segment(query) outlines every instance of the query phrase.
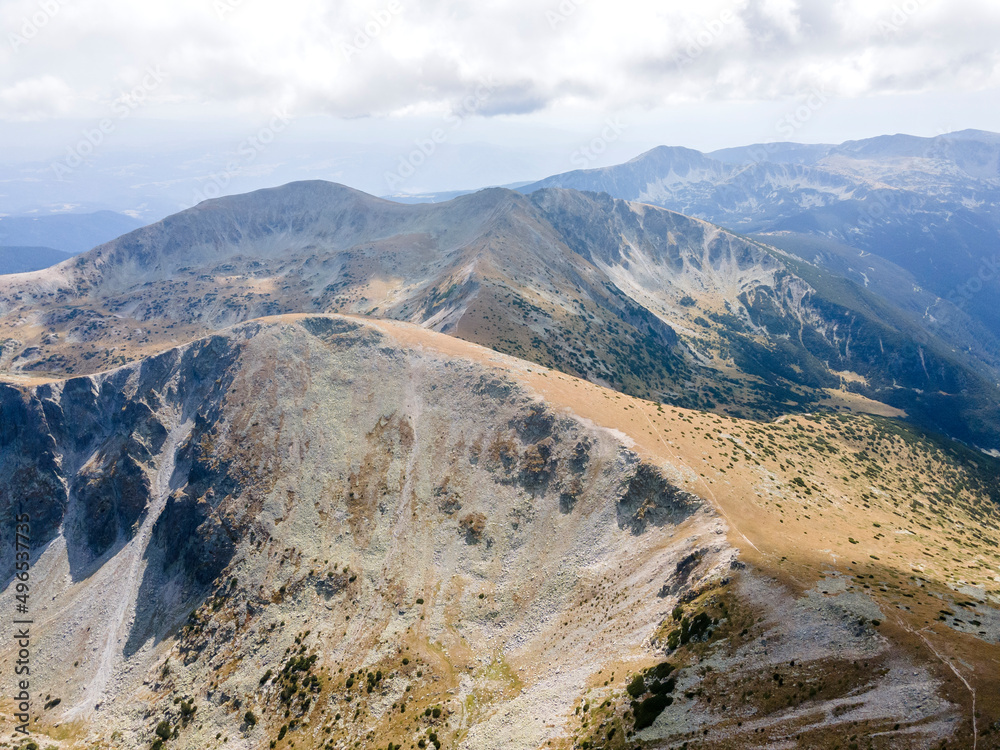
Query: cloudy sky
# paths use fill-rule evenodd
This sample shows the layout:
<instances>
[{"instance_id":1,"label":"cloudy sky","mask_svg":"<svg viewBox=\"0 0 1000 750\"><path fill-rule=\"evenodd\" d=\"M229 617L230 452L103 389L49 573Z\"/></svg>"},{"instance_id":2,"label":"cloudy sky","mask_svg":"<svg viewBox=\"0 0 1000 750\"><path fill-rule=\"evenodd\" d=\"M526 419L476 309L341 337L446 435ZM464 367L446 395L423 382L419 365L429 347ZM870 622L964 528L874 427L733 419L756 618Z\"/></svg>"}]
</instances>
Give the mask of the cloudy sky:
<instances>
[{"instance_id":1,"label":"cloudy sky","mask_svg":"<svg viewBox=\"0 0 1000 750\"><path fill-rule=\"evenodd\" d=\"M108 207L160 213L206 196L308 177L336 179L377 194L455 189L538 178L549 173L622 161L663 142L706 150L765 141L835 142L897 131L929 136L970 127L1000 131L1000 4L992 0L659 0L345 0L178 0L137 3L124 0L0 0L0 213L57 206ZM426 158L410 158L421 146Z\"/></svg>"}]
</instances>

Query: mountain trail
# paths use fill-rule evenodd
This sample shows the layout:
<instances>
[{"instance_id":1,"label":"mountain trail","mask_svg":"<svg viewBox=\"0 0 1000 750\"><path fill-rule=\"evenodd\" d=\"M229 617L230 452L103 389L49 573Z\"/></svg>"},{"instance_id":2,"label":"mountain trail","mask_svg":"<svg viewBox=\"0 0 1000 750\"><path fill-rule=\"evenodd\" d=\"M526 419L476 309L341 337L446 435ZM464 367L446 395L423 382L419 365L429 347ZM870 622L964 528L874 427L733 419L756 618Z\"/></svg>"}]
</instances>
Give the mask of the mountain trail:
<instances>
[{"instance_id":1,"label":"mountain trail","mask_svg":"<svg viewBox=\"0 0 1000 750\"><path fill-rule=\"evenodd\" d=\"M964 685L971 695L971 722L973 733L973 743L972 750L977 750L978 740L978 728L976 710L976 690L959 671L952 662L941 654L924 634L927 629L915 630L907 625L899 616L894 618L902 629L920 638L937 659L947 666Z\"/></svg>"}]
</instances>

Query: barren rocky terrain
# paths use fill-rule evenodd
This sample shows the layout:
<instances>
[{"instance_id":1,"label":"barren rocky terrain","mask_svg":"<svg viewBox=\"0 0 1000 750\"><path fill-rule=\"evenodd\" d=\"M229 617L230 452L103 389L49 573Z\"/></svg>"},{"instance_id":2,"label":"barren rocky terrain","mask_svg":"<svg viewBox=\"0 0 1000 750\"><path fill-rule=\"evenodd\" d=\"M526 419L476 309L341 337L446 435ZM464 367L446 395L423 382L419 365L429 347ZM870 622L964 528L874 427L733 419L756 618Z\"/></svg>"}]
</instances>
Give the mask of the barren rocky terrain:
<instances>
[{"instance_id":1,"label":"barren rocky terrain","mask_svg":"<svg viewBox=\"0 0 1000 750\"><path fill-rule=\"evenodd\" d=\"M325 315L292 315L250 321L115 369L81 377L0 386L0 512L8 522L16 502L31 511L38 550L34 568L36 738L41 748L606 747L992 747L997 741L1000 633L995 460L879 417L826 414L759 423L645 401L409 323ZM5 737L12 728L10 704L1 706ZM14 589L6 586L0 607L9 612Z\"/></svg>"}]
</instances>

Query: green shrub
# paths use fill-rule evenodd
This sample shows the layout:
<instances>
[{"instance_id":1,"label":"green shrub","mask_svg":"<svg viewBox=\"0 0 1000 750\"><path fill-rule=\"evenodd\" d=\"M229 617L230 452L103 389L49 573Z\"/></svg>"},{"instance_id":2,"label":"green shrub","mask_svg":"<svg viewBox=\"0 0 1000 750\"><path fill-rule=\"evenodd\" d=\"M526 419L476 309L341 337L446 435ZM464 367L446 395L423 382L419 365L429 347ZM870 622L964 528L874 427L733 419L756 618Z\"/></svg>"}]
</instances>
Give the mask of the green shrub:
<instances>
[{"instance_id":1,"label":"green shrub","mask_svg":"<svg viewBox=\"0 0 1000 750\"><path fill-rule=\"evenodd\" d=\"M672 696L657 694L637 704L632 705L635 717L635 727L636 731L644 729L652 725L655 720L663 711L667 707L672 704L673 700Z\"/></svg>"},{"instance_id":2,"label":"green shrub","mask_svg":"<svg viewBox=\"0 0 1000 750\"><path fill-rule=\"evenodd\" d=\"M156 727L155 734L164 741L170 738L172 731L169 722L165 720L161 720Z\"/></svg>"},{"instance_id":3,"label":"green shrub","mask_svg":"<svg viewBox=\"0 0 1000 750\"><path fill-rule=\"evenodd\" d=\"M632 680L626 688L627 693L634 699L636 699L643 695L646 691L645 682L642 675L638 673Z\"/></svg>"},{"instance_id":4,"label":"green shrub","mask_svg":"<svg viewBox=\"0 0 1000 750\"><path fill-rule=\"evenodd\" d=\"M673 677L665 681L655 681L650 687L650 692L657 694L667 694L672 693L676 685L676 681Z\"/></svg>"},{"instance_id":5,"label":"green shrub","mask_svg":"<svg viewBox=\"0 0 1000 750\"><path fill-rule=\"evenodd\" d=\"M669 676L674 671L675 667L669 662L664 662L646 671L647 674L654 679L659 680L663 680Z\"/></svg>"},{"instance_id":6,"label":"green shrub","mask_svg":"<svg viewBox=\"0 0 1000 750\"><path fill-rule=\"evenodd\" d=\"M673 650L677 649L680 645L682 630L673 630L669 635L667 639L667 645L668 649Z\"/></svg>"},{"instance_id":7,"label":"green shrub","mask_svg":"<svg viewBox=\"0 0 1000 750\"><path fill-rule=\"evenodd\" d=\"M689 638L694 639L699 638L706 633L713 622L707 613L703 612L694 618L694 619L691 623L689 631Z\"/></svg>"}]
</instances>

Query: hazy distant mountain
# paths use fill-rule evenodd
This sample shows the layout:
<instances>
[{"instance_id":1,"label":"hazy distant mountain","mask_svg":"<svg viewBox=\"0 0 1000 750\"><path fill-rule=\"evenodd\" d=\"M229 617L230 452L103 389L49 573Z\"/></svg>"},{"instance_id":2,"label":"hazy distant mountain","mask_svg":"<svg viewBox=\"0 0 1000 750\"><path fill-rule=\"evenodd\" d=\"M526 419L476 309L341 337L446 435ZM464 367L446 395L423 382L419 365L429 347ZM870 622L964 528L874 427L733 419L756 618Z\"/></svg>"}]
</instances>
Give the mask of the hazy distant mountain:
<instances>
[{"instance_id":1,"label":"hazy distant mountain","mask_svg":"<svg viewBox=\"0 0 1000 750\"><path fill-rule=\"evenodd\" d=\"M152 349L268 314L342 312L410 321L646 398L762 418L814 407L829 398L863 407L849 392L903 410L922 425L989 447L1000 447L998 368L954 343L922 331L910 312L792 255L670 211L571 190L539 190L529 196L496 188L438 204L400 205L330 183L309 182L206 202L83 254L69 264L0 282L0 330L9 341L0 353L0 368L21 373L91 372L141 356ZM26 330L24 319L36 320L43 325Z\"/></svg>"},{"instance_id":2,"label":"hazy distant mountain","mask_svg":"<svg viewBox=\"0 0 1000 750\"><path fill-rule=\"evenodd\" d=\"M419 193L399 193L380 196L384 199L406 204L427 203L437 203L444 202L479 191L481 189L471 189L440 192ZM530 180L520 182L496 186L501 188L515 190L531 184Z\"/></svg>"},{"instance_id":3,"label":"hazy distant mountain","mask_svg":"<svg viewBox=\"0 0 1000 750\"><path fill-rule=\"evenodd\" d=\"M14 216L0 217L0 246L39 246L53 248L72 254L82 252L141 227L143 222L126 215L110 211L100 211L86 214L57 214L41 216Z\"/></svg>"},{"instance_id":4,"label":"hazy distant mountain","mask_svg":"<svg viewBox=\"0 0 1000 750\"><path fill-rule=\"evenodd\" d=\"M929 139L897 134L838 145L760 144L719 151L709 155L687 149L660 147L618 166L559 174L523 188L524 193L550 186L609 193L615 197L646 202L699 217L742 232L784 232L825 237L862 252L876 254L911 273L919 285L985 324L997 336L1000 329L1000 135L979 131L964 131ZM928 309L928 320L938 317L936 309Z\"/></svg>"},{"instance_id":5,"label":"hazy distant mountain","mask_svg":"<svg viewBox=\"0 0 1000 750\"><path fill-rule=\"evenodd\" d=\"M818 144L803 144L787 142L783 143L758 144L749 146L721 149L707 154L710 158L730 164L752 164L765 159L776 163L799 164L813 164L831 151L834 147L830 145Z\"/></svg>"},{"instance_id":6,"label":"hazy distant mountain","mask_svg":"<svg viewBox=\"0 0 1000 750\"><path fill-rule=\"evenodd\" d=\"M72 257L69 253L46 247L16 247L0 246L0 274L9 274L40 270L59 263Z\"/></svg>"}]
</instances>

